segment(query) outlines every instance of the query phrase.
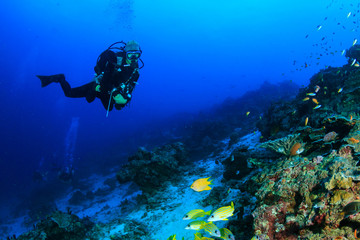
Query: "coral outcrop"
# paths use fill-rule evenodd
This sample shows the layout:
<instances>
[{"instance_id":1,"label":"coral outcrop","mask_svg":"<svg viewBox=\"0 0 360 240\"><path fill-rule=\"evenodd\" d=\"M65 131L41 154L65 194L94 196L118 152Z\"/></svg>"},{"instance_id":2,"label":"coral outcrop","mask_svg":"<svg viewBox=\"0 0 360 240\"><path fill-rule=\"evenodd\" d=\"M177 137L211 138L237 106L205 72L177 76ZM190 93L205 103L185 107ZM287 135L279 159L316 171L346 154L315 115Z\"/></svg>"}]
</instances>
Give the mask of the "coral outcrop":
<instances>
[{"instance_id":1,"label":"coral outcrop","mask_svg":"<svg viewBox=\"0 0 360 240\"><path fill-rule=\"evenodd\" d=\"M117 174L117 178L120 183L131 181L135 182L141 189L145 193L151 195L158 189L168 182L176 179L181 171L182 167L188 163L187 153L183 144L180 142L157 148L150 152L143 148L140 148L135 155L129 157L128 161Z\"/></svg>"}]
</instances>

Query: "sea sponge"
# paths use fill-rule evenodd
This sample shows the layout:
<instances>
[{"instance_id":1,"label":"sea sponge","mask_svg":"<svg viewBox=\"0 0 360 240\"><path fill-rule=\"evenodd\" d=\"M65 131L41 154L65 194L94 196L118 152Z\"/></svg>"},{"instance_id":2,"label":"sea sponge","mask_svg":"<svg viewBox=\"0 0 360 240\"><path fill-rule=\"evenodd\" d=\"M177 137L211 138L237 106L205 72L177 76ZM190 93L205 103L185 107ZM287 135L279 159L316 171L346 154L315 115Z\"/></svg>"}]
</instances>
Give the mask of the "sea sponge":
<instances>
[{"instance_id":1,"label":"sea sponge","mask_svg":"<svg viewBox=\"0 0 360 240\"><path fill-rule=\"evenodd\" d=\"M335 204L335 205L339 204L343 202L349 202L354 197L353 193L349 192L348 192L345 190L336 190L334 193L334 194L330 201L331 204Z\"/></svg>"},{"instance_id":2,"label":"sea sponge","mask_svg":"<svg viewBox=\"0 0 360 240\"><path fill-rule=\"evenodd\" d=\"M327 190L331 190L336 188L339 189L347 189L351 187L353 182L351 177L345 177L342 173L338 173L334 175L333 175L329 182L325 183L325 187Z\"/></svg>"}]
</instances>

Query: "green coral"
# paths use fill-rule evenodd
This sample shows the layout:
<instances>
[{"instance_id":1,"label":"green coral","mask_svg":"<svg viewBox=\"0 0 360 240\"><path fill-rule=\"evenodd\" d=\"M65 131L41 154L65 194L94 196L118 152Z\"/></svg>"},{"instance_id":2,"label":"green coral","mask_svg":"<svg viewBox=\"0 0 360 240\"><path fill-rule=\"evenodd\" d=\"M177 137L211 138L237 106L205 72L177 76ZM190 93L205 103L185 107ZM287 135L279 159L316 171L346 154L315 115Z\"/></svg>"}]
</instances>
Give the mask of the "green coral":
<instances>
[{"instance_id":1,"label":"green coral","mask_svg":"<svg viewBox=\"0 0 360 240\"><path fill-rule=\"evenodd\" d=\"M300 134L292 134L283 138L272 140L266 142L261 144L259 147L266 148L285 155L288 156L290 155L290 151L292 147L293 147L295 143L299 142L299 138Z\"/></svg>"}]
</instances>

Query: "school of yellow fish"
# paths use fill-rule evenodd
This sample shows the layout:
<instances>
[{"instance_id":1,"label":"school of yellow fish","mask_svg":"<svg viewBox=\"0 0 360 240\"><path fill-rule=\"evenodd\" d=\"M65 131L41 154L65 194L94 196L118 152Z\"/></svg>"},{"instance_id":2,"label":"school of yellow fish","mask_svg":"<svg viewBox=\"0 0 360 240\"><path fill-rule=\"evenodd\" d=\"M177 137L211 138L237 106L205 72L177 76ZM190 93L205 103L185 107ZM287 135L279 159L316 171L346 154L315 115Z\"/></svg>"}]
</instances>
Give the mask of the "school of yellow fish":
<instances>
[{"instance_id":1,"label":"school of yellow fish","mask_svg":"<svg viewBox=\"0 0 360 240\"><path fill-rule=\"evenodd\" d=\"M184 215L183 220L195 220L186 225L185 229L198 231L194 235L194 240L211 240L214 238L203 236L203 234L199 232L202 230L207 233L211 236L220 238L226 240L235 240L234 236L230 230L226 228L219 228L212 222L219 221L227 221L229 217L233 216L234 210L234 204L232 201L230 206L221 207L212 213L211 214L212 210L206 211L202 209L195 209L191 210ZM190 188L197 192L200 192L213 189L208 185L212 184L211 176L207 178L202 178L198 179L191 184ZM170 236L167 240L176 240L176 234ZM203 220L196 220L194 219L207 217L208 216L207 222Z\"/></svg>"}]
</instances>

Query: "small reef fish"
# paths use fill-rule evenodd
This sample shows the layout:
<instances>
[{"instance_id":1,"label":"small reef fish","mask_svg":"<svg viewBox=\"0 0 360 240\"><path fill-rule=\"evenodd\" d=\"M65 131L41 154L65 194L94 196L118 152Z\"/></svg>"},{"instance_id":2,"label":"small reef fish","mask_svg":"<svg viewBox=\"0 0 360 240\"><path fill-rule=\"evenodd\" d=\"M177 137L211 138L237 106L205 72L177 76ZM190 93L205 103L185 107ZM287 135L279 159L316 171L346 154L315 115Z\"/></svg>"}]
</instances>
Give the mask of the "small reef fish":
<instances>
[{"instance_id":1,"label":"small reef fish","mask_svg":"<svg viewBox=\"0 0 360 240\"><path fill-rule=\"evenodd\" d=\"M316 93L308 93L305 95L312 96L316 96Z\"/></svg>"},{"instance_id":2,"label":"small reef fish","mask_svg":"<svg viewBox=\"0 0 360 240\"><path fill-rule=\"evenodd\" d=\"M191 186L191 188L195 191L200 192L205 190L209 190L213 189L209 186L212 182L212 180L209 181L207 180L211 178L209 177L207 178L202 178L195 181L193 183Z\"/></svg>"},{"instance_id":3,"label":"small reef fish","mask_svg":"<svg viewBox=\"0 0 360 240\"><path fill-rule=\"evenodd\" d=\"M196 219L200 217L205 217L203 216L209 215L211 214L211 210L210 210L206 212L204 210L200 209L196 209L189 211L183 218L183 220Z\"/></svg>"},{"instance_id":4,"label":"small reef fish","mask_svg":"<svg viewBox=\"0 0 360 240\"><path fill-rule=\"evenodd\" d=\"M317 28L318 32L322 27L322 25L318 25Z\"/></svg>"},{"instance_id":5,"label":"small reef fish","mask_svg":"<svg viewBox=\"0 0 360 240\"><path fill-rule=\"evenodd\" d=\"M338 88L340 89L336 92L341 93L343 90L343 88Z\"/></svg>"},{"instance_id":6,"label":"small reef fish","mask_svg":"<svg viewBox=\"0 0 360 240\"><path fill-rule=\"evenodd\" d=\"M307 117L306 116L305 122L305 126L307 126L309 118Z\"/></svg>"},{"instance_id":7,"label":"small reef fish","mask_svg":"<svg viewBox=\"0 0 360 240\"><path fill-rule=\"evenodd\" d=\"M355 38L353 41L352 47L353 46L357 43L357 39Z\"/></svg>"},{"instance_id":8,"label":"small reef fish","mask_svg":"<svg viewBox=\"0 0 360 240\"><path fill-rule=\"evenodd\" d=\"M347 16L348 19L351 15L351 12L349 12Z\"/></svg>"},{"instance_id":9,"label":"small reef fish","mask_svg":"<svg viewBox=\"0 0 360 240\"><path fill-rule=\"evenodd\" d=\"M191 222L187 225L186 225L185 229L196 230L201 230L204 226L207 223L204 221L199 220Z\"/></svg>"},{"instance_id":10,"label":"small reef fish","mask_svg":"<svg viewBox=\"0 0 360 240\"><path fill-rule=\"evenodd\" d=\"M199 232L197 232L194 234L195 238L194 240L198 240L202 238L202 234Z\"/></svg>"},{"instance_id":11,"label":"small reef fish","mask_svg":"<svg viewBox=\"0 0 360 240\"><path fill-rule=\"evenodd\" d=\"M346 49L342 50L341 55L344 55L345 54L345 50Z\"/></svg>"},{"instance_id":12,"label":"small reef fish","mask_svg":"<svg viewBox=\"0 0 360 240\"><path fill-rule=\"evenodd\" d=\"M321 106L322 105L317 105L312 109L316 110L314 109L319 109Z\"/></svg>"},{"instance_id":13,"label":"small reef fish","mask_svg":"<svg viewBox=\"0 0 360 240\"><path fill-rule=\"evenodd\" d=\"M250 112L249 110L247 113L246 111L246 116L249 116Z\"/></svg>"},{"instance_id":14,"label":"small reef fish","mask_svg":"<svg viewBox=\"0 0 360 240\"><path fill-rule=\"evenodd\" d=\"M354 59L351 64L350 66L353 66L356 62L358 60Z\"/></svg>"},{"instance_id":15,"label":"small reef fish","mask_svg":"<svg viewBox=\"0 0 360 240\"><path fill-rule=\"evenodd\" d=\"M302 99L302 101L307 101L311 98L308 97L304 97L306 98Z\"/></svg>"},{"instance_id":16,"label":"small reef fish","mask_svg":"<svg viewBox=\"0 0 360 240\"><path fill-rule=\"evenodd\" d=\"M354 143L359 143L359 140L352 137L348 139L350 142L356 144Z\"/></svg>"},{"instance_id":17,"label":"small reef fish","mask_svg":"<svg viewBox=\"0 0 360 240\"><path fill-rule=\"evenodd\" d=\"M292 156L298 155L302 153L304 150L304 149L301 144L301 143L298 142L294 144L291 148L289 152L289 155Z\"/></svg>"},{"instance_id":18,"label":"small reef fish","mask_svg":"<svg viewBox=\"0 0 360 240\"><path fill-rule=\"evenodd\" d=\"M200 232L196 232L198 233L194 234L195 237L194 240L215 240L213 238L203 237L203 236Z\"/></svg>"},{"instance_id":19,"label":"small reef fish","mask_svg":"<svg viewBox=\"0 0 360 240\"><path fill-rule=\"evenodd\" d=\"M176 240L176 234L172 235L166 240Z\"/></svg>"},{"instance_id":20,"label":"small reef fish","mask_svg":"<svg viewBox=\"0 0 360 240\"><path fill-rule=\"evenodd\" d=\"M320 86L316 85L314 91L316 93L320 90Z\"/></svg>"},{"instance_id":21,"label":"small reef fish","mask_svg":"<svg viewBox=\"0 0 360 240\"><path fill-rule=\"evenodd\" d=\"M235 240L235 238L231 231L229 229L225 228L221 228L220 230L219 228L221 236L219 237L225 240Z\"/></svg>"},{"instance_id":22,"label":"small reef fish","mask_svg":"<svg viewBox=\"0 0 360 240\"><path fill-rule=\"evenodd\" d=\"M357 229L355 229L354 233L355 239L359 239L357 237Z\"/></svg>"},{"instance_id":23,"label":"small reef fish","mask_svg":"<svg viewBox=\"0 0 360 240\"><path fill-rule=\"evenodd\" d=\"M231 202L231 206L225 206L218 209L209 217L207 221L225 221L229 220L227 218L233 215L234 210L234 206L233 202Z\"/></svg>"},{"instance_id":24,"label":"small reef fish","mask_svg":"<svg viewBox=\"0 0 360 240\"><path fill-rule=\"evenodd\" d=\"M356 67L360 67L360 65L357 61L354 65Z\"/></svg>"},{"instance_id":25,"label":"small reef fish","mask_svg":"<svg viewBox=\"0 0 360 240\"><path fill-rule=\"evenodd\" d=\"M313 98L312 101L316 104L318 105L320 103L316 100L318 99Z\"/></svg>"},{"instance_id":26,"label":"small reef fish","mask_svg":"<svg viewBox=\"0 0 360 240\"><path fill-rule=\"evenodd\" d=\"M260 240L259 236L255 235L252 239L251 237L251 240Z\"/></svg>"},{"instance_id":27,"label":"small reef fish","mask_svg":"<svg viewBox=\"0 0 360 240\"><path fill-rule=\"evenodd\" d=\"M216 225L211 222L209 222L205 224L202 229L203 229L207 232L212 236L216 237L220 237L221 236L220 231Z\"/></svg>"},{"instance_id":28,"label":"small reef fish","mask_svg":"<svg viewBox=\"0 0 360 240\"><path fill-rule=\"evenodd\" d=\"M353 119L353 116L351 114L350 116L350 121L354 120Z\"/></svg>"},{"instance_id":29,"label":"small reef fish","mask_svg":"<svg viewBox=\"0 0 360 240\"><path fill-rule=\"evenodd\" d=\"M349 217L351 215L358 214L356 213L360 212L360 201L354 201L348 204L344 207L342 212L340 213L345 216L343 217L345 218Z\"/></svg>"}]
</instances>

